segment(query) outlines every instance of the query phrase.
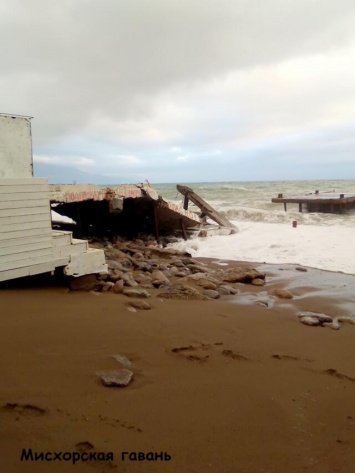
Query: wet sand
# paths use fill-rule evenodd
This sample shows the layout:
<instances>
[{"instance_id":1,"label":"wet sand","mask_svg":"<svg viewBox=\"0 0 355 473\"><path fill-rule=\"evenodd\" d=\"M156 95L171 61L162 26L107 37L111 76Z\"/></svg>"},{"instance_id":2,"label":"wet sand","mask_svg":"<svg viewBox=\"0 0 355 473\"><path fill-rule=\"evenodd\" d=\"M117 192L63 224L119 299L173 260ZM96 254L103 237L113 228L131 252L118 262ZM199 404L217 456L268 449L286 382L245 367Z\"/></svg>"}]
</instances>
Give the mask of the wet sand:
<instances>
[{"instance_id":1,"label":"wet sand","mask_svg":"<svg viewBox=\"0 0 355 473\"><path fill-rule=\"evenodd\" d=\"M104 472L249 473L349 472L353 470L355 459L355 326L344 324L339 331L302 325L296 315L299 310L323 311L333 316L355 314L355 276L312 270L301 272L290 265L260 265L256 268L267 273L267 283L263 288L240 284L241 294L216 301L158 301L155 290L151 299L152 310L131 312L126 307L127 299L124 295L69 292L61 285L52 287L33 283L31 287L20 287L15 283L0 287L0 356L1 374L0 405L0 450L1 472ZM74 452L76 444L88 441L96 452L114 452L114 462L79 462L75 466L65 461L20 461L22 448L31 448L37 452ZM121 368L112 355L122 354L132 361L133 381L127 388L106 388L96 374L100 370ZM168 452L172 461L121 461L121 452ZM295 295L293 300L271 299L266 292L275 287L289 288ZM269 308L257 303L269 301Z\"/></svg>"}]
</instances>

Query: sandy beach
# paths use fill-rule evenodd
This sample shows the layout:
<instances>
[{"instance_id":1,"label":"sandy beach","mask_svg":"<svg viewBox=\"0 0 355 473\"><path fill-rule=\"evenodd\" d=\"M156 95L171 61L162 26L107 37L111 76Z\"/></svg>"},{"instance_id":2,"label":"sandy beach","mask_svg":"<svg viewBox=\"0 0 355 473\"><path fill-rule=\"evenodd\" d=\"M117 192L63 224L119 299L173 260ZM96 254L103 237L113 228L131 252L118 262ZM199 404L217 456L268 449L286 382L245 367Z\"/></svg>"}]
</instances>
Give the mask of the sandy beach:
<instances>
[{"instance_id":1,"label":"sandy beach","mask_svg":"<svg viewBox=\"0 0 355 473\"><path fill-rule=\"evenodd\" d=\"M127 308L127 297L121 294L98 294L68 290L64 285L47 283L37 279L28 286L13 282L1 286L0 297L1 342L0 439L1 472L91 472L89 471L211 473L352 472L355 457L355 412L354 325L344 324L338 331L323 327L308 327L299 322L297 312L301 310L324 312L333 316L350 315L355 299L353 291L355 276L310 269L306 272L297 271L293 265L256 265L257 269L266 272L266 285L262 287L240 284L240 294L215 301L186 301L164 300L156 296L160 290L154 290L150 300L152 310L131 312ZM80 461L73 465L71 461L21 461L22 450L31 448L35 452L71 452L80 451L113 453L113 461ZM125 388L107 388L100 382L97 372L121 367L113 355L126 356L132 362L133 382ZM171 461L148 461L122 460L121 452L167 452ZM276 287L290 289L295 297L291 300L270 298L267 291Z\"/></svg>"}]
</instances>

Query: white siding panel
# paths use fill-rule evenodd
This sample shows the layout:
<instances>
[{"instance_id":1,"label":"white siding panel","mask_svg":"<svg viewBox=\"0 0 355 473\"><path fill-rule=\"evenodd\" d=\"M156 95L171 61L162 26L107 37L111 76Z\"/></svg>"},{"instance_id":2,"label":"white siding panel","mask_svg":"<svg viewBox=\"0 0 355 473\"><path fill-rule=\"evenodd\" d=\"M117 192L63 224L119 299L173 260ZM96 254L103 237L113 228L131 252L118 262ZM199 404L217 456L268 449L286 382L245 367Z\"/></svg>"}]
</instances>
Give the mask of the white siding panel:
<instances>
[{"instance_id":1,"label":"white siding panel","mask_svg":"<svg viewBox=\"0 0 355 473\"><path fill-rule=\"evenodd\" d=\"M15 186L20 185L20 186L24 185L29 186L29 185L34 186L41 185L45 184L48 185L48 181L47 178L37 178L30 177L26 178L21 178L1 179L0 177L0 186Z\"/></svg>"},{"instance_id":2,"label":"white siding panel","mask_svg":"<svg viewBox=\"0 0 355 473\"><path fill-rule=\"evenodd\" d=\"M50 222L47 218L46 220L42 221L29 222L24 224L25 223L12 223L4 225L5 224L1 224L0 230L1 234L6 235L7 232L21 231L35 229L44 229L51 230Z\"/></svg>"},{"instance_id":3,"label":"white siding panel","mask_svg":"<svg viewBox=\"0 0 355 473\"><path fill-rule=\"evenodd\" d=\"M5 263L12 263L17 264L17 262L26 259L37 260L37 258L47 256L50 261L53 257L53 248L46 248L29 251L27 251L22 247L20 247L20 252L18 253L6 254L0 257L0 270L2 270ZM12 269L11 267L7 269Z\"/></svg>"},{"instance_id":4,"label":"white siding panel","mask_svg":"<svg viewBox=\"0 0 355 473\"><path fill-rule=\"evenodd\" d=\"M0 195L0 201L3 202L12 202L23 201L21 202L43 199L41 200L46 200L49 206L49 193L46 191L35 191L37 192L17 193L4 193Z\"/></svg>"},{"instance_id":5,"label":"white siding panel","mask_svg":"<svg viewBox=\"0 0 355 473\"><path fill-rule=\"evenodd\" d=\"M38 192L44 192L48 191L48 185L44 184L37 184L36 186L32 185L22 184L24 185L9 185L5 186L0 184L0 199L2 198L2 194L11 193L18 193L18 194Z\"/></svg>"},{"instance_id":6,"label":"white siding panel","mask_svg":"<svg viewBox=\"0 0 355 473\"><path fill-rule=\"evenodd\" d=\"M4 271L0 271L0 281L10 280L13 279L28 276L49 272L53 271L55 268L54 261L39 264L31 266L20 268Z\"/></svg>"},{"instance_id":7,"label":"white siding panel","mask_svg":"<svg viewBox=\"0 0 355 473\"><path fill-rule=\"evenodd\" d=\"M47 249L51 249L53 252L53 244L51 240L47 239L41 242L36 241L28 244L28 239L21 239L21 243L19 243L15 246L0 247L0 257L6 255L11 255L18 254L20 251L29 253L34 250ZM17 242L19 241L15 240Z\"/></svg>"},{"instance_id":8,"label":"white siding panel","mask_svg":"<svg viewBox=\"0 0 355 473\"><path fill-rule=\"evenodd\" d=\"M2 199L0 199L0 210L3 209L10 209L29 208L33 208L37 207L44 208L48 208L49 204L49 203L48 199L44 199L38 198L36 200L16 201L2 201Z\"/></svg>"},{"instance_id":9,"label":"white siding panel","mask_svg":"<svg viewBox=\"0 0 355 473\"><path fill-rule=\"evenodd\" d=\"M3 250L19 246L35 244L52 245L53 247L53 241L49 232L47 235L39 236L24 236L17 238L11 238L7 240L0 240L0 252Z\"/></svg>"},{"instance_id":10,"label":"white siding panel","mask_svg":"<svg viewBox=\"0 0 355 473\"><path fill-rule=\"evenodd\" d=\"M19 216L44 214L48 215L50 211L50 209L49 205L44 205L46 206L38 207L29 207L31 208L22 207L14 209L4 209L0 210L0 218L5 217Z\"/></svg>"},{"instance_id":11,"label":"white siding panel","mask_svg":"<svg viewBox=\"0 0 355 473\"><path fill-rule=\"evenodd\" d=\"M53 260L53 256L51 255L43 255L45 256L32 257L34 258L28 257L26 258L21 260L5 263L0 265L0 272L12 269L23 268L21 267L31 266L42 263L48 262L52 262Z\"/></svg>"},{"instance_id":12,"label":"white siding panel","mask_svg":"<svg viewBox=\"0 0 355 473\"><path fill-rule=\"evenodd\" d=\"M38 229L33 229L18 231L9 232L5 233L0 233L0 242L5 240L9 240L18 238L39 236L50 236L51 234L51 229L45 228L39 228L41 229L36 228Z\"/></svg>"},{"instance_id":13,"label":"white siding panel","mask_svg":"<svg viewBox=\"0 0 355 473\"><path fill-rule=\"evenodd\" d=\"M47 213L34 214L34 215L29 212L25 215L15 216L10 216L2 217L0 214L0 233L4 225L18 224L22 224L24 228L28 228L27 224L31 222L43 222L43 221L47 222L50 227L51 223L51 219L48 210Z\"/></svg>"}]
</instances>

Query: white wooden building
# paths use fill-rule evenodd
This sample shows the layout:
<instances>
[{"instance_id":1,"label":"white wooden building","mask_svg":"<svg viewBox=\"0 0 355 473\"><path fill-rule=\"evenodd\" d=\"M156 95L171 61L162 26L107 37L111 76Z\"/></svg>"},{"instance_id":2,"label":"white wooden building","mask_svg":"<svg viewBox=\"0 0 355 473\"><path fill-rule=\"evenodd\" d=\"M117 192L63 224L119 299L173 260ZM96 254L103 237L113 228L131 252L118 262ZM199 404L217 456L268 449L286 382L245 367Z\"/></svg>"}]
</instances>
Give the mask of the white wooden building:
<instances>
[{"instance_id":1,"label":"white wooden building","mask_svg":"<svg viewBox=\"0 0 355 473\"><path fill-rule=\"evenodd\" d=\"M67 276L80 276L86 274L108 271L103 250L89 249L87 241L74 239L69 231L52 231L48 181L44 178L33 178L33 169L31 127L31 118L21 116L0 114L0 281L42 273L54 271L56 267L61 267Z\"/></svg>"}]
</instances>

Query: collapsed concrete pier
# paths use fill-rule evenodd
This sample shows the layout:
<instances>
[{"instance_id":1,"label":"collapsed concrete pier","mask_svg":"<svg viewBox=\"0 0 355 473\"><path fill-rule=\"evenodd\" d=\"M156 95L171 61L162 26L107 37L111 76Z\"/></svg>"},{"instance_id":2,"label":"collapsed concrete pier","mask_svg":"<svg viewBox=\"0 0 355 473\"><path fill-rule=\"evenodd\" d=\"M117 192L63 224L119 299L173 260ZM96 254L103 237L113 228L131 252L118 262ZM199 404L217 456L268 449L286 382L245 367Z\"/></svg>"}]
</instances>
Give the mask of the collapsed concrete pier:
<instances>
[{"instance_id":1,"label":"collapsed concrete pier","mask_svg":"<svg viewBox=\"0 0 355 473\"><path fill-rule=\"evenodd\" d=\"M174 236L186 238L193 236L203 236L235 233L238 229L190 189L185 186L177 186L177 189L185 196L185 207L161 197L156 190L148 184L121 185L114 187L102 187L94 185L50 185L50 200L53 207L58 214L72 218L76 223L74 234L89 237L111 237L119 235L129 238L133 238L143 234L152 234L157 240L163 236ZM186 203L190 199L200 210L199 214L188 210ZM215 221L216 225L207 222L207 217Z\"/></svg>"}]
</instances>

